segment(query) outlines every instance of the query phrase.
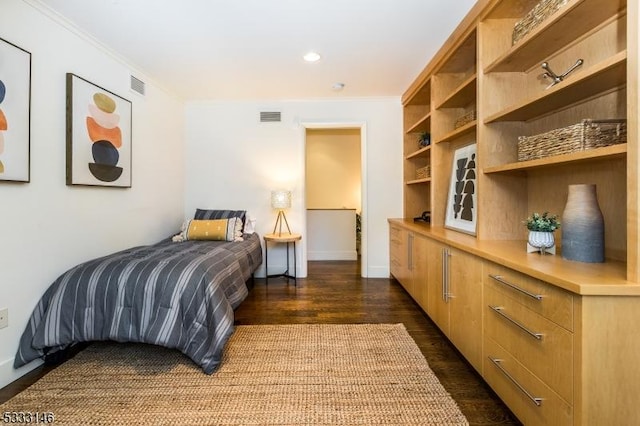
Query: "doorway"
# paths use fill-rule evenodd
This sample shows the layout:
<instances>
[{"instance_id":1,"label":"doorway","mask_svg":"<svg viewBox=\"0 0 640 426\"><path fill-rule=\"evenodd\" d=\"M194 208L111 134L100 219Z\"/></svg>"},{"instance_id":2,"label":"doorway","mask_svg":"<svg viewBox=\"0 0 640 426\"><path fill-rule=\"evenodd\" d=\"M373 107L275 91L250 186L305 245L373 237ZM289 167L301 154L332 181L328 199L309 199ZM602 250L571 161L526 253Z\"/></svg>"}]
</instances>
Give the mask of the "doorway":
<instances>
[{"instance_id":1,"label":"doorway","mask_svg":"<svg viewBox=\"0 0 640 426\"><path fill-rule=\"evenodd\" d=\"M359 263L361 276L367 277L366 234L366 205L364 148L365 134L364 123L313 123L304 125L304 148L305 168L304 201L306 240L303 244L302 263L305 270L309 261L351 261Z\"/></svg>"}]
</instances>

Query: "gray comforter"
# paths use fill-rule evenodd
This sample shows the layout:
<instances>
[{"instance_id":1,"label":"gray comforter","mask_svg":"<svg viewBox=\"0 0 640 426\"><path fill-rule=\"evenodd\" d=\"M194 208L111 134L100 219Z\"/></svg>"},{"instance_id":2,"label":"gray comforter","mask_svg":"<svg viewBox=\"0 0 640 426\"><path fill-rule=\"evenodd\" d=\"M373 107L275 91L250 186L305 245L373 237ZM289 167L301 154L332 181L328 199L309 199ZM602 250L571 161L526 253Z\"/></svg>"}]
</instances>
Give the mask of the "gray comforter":
<instances>
[{"instance_id":1,"label":"gray comforter","mask_svg":"<svg viewBox=\"0 0 640 426\"><path fill-rule=\"evenodd\" d=\"M245 283L262 261L262 253L258 234L250 234L241 242L188 241L179 243L166 240L154 245L135 247L78 265L60 276L48 289L37 305L22 336L14 364L15 368L77 342L104 340L124 342L141 342L177 349L188 356L208 374L212 373L220 362L224 345L233 331L233 311L249 293Z\"/></svg>"}]
</instances>

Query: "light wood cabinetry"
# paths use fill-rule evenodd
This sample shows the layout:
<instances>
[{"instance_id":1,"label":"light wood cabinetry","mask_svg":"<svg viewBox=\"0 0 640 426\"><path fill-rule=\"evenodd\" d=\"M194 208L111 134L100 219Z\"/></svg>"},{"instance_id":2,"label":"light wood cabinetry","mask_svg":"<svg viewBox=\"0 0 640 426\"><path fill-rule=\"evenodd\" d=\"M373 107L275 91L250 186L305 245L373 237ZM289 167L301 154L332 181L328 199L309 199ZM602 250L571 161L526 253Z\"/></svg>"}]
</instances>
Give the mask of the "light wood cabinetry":
<instances>
[{"instance_id":1,"label":"light wood cabinetry","mask_svg":"<svg viewBox=\"0 0 640 426\"><path fill-rule=\"evenodd\" d=\"M412 271L412 283L413 291L412 296L414 299L423 310L426 310L428 305L428 286L427 288L429 269L429 263L425 261L428 257L429 244L430 240L422 235L414 233L412 241L412 258L413 262Z\"/></svg>"},{"instance_id":2,"label":"light wood cabinetry","mask_svg":"<svg viewBox=\"0 0 640 426\"><path fill-rule=\"evenodd\" d=\"M488 262L484 279L484 297L485 313L484 317L485 377L489 383L503 399L510 401L514 412L526 423L535 423L542 419L554 419L553 424L571 424L573 417L573 361L574 357L573 310L573 296L546 283Z\"/></svg>"},{"instance_id":3,"label":"light wood cabinetry","mask_svg":"<svg viewBox=\"0 0 640 426\"><path fill-rule=\"evenodd\" d=\"M620 278L620 270L615 267L609 269L587 264L569 267L559 256L527 254L521 243L507 246L497 241L485 241L454 231L401 219L389 219L390 227L402 229L424 248L413 252L413 263L427 265L427 304L422 306L425 311L519 418L526 424L557 425L640 424L640 412L636 409L640 386L640 367L636 359L640 351L640 323L637 318L640 307L640 285ZM412 287L414 294L424 283Z\"/></svg>"},{"instance_id":4,"label":"light wood cabinetry","mask_svg":"<svg viewBox=\"0 0 640 426\"><path fill-rule=\"evenodd\" d=\"M482 263L481 259L433 240L429 240L427 246L427 262L429 268L427 288L428 296L426 312L458 349L477 370L481 372L482 364L482 300L480 296L482 292Z\"/></svg>"},{"instance_id":5,"label":"light wood cabinetry","mask_svg":"<svg viewBox=\"0 0 640 426\"><path fill-rule=\"evenodd\" d=\"M571 0L515 44L511 41L514 26L539 0L479 0L447 41L403 95L404 117L404 218L389 221L415 236L426 236L427 282L426 312L481 372L484 378L526 424L640 424L637 397L640 393L640 367L636 359L640 349L640 242L640 157L638 148L639 46L640 3L626 0ZM527 231L521 222L534 211L562 214L567 198L569 184L594 183L605 222L605 262L597 265L563 260L561 232L555 232L560 255L544 256L524 251ZM526 161L518 161L518 136L530 136L578 123L584 119L627 119L627 143ZM475 237L444 228L452 157L457 148L477 142L477 224ZM559 75L580 59L585 63L553 87L540 66L545 61ZM458 318L480 318L479 344L468 324L457 330ZM418 150L416 133L422 131L431 132L431 147ZM431 210L431 225L415 224L410 220L425 210ZM416 179L416 169L428 164L431 168L430 179ZM475 109L476 119L460 126L455 120ZM472 284L476 266L481 272L481 285ZM443 298L443 293L458 293L446 303ZM469 287L456 290L455 283L466 283ZM442 278L443 261L449 275ZM474 359L480 346L482 358ZM515 283L519 290L503 283Z\"/></svg>"},{"instance_id":6,"label":"light wood cabinetry","mask_svg":"<svg viewBox=\"0 0 640 426\"><path fill-rule=\"evenodd\" d=\"M423 236L416 234L398 226L390 226L390 249L391 273L402 285L415 301L419 304L422 309L427 310L427 276L428 272L427 253L427 245L429 240Z\"/></svg>"},{"instance_id":7,"label":"light wood cabinetry","mask_svg":"<svg viewBox=\"0 0 640 426\"><path fill-rule=\"evenodd\" d=\"M491 354L491 358L485 358L484 372L483 377L518 418L526 425L549 425L558 426L578 424L575 420L572 406L560 397L542 381L533 374L505 349L493 340L485 338L485 351Z\"/></svg>"},{"instance_id":8,"label":"light wood cabinetry","mask_svg":"<svg viewBox=\"0 0 640 426\"><path fill-rule=\"evenodd\" d=\"M482 260L463 251L455 249L395 224L391 224L390 239L394 242L390 245L392 264L391 273L402 285L411 296L432 319L477 370L481 372L482 360L482 300L480 296L482 292Z\"/></svg>"},{"instance_id":9,"label":"light wood cabinetry","mask_svg":"<svg viewBox=\"0 0 640 426\"><path fill-rule=\"evenodd\" d=\"M402 227L391 225L389 229L390 235L390 246L389 250L390 256L390 273L402 284L405 289L411 293L411 275L409 263L410 257L409 232Z\"/></svg>"},{"instance_id":10,"label":"light wood cabinetry","mask_svg":"<svg viewBox=\"0 0 640 426\"><path fill-rule=\"evenodd\" d=\"M444 333L448 335L450 319L450 314L446 288L448 281L447 265L448 257L446 253L447 247L446 245L434 240L428 241L427 258L427 262L429 266L427 289L428 294L427 307L426 311L429 316Z\"/></svg>"},{"instance_id":11,"label":"light wood cabinetry","mask_svg":"<svg viewBox=\"0 0 640 426\"><path fill-rule=\"evenodd\" d=\"M482 368L482 307L482 295L483 289L482 285L483 263L482 259L451 247L448 252L449 257L448 266L450 277L449 276L448 294L450 310L449 338L476 370L480 372Z\"/></svg>"}]
</instances>

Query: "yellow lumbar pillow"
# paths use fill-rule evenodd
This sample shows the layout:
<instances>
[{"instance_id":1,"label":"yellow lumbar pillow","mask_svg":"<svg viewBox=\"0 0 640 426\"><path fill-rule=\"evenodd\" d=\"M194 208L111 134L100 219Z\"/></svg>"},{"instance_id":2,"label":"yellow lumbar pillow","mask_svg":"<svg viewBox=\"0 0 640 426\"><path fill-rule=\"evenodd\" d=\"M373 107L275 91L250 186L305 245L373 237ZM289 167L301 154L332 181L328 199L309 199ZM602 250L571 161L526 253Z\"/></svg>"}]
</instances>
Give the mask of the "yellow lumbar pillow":
<instances>
[{"instance_id":1,"label":"yellow lumbar pillow","mask_svg":"<svg viewBox=\"0 0 640 426\"><path fill-rule=\"evenodd\" d=\"M228 219L220 219L218 220L192 220L189 224L187 231L187 240L227 240L227 231Z\"/></svg>"},{"instance_id":2,"label":"yellow lumbar pillow","mask_svg":"<svg viewBox=\"0 0 640 426\"><path fill-rule=\"evenodd\" d=\"M184 240L207 240L230 241L242 241L242 221L238 218L229 218L227 219L205 220L190 220L183 231L182 236Z\"/></svg>"}]
</instances>

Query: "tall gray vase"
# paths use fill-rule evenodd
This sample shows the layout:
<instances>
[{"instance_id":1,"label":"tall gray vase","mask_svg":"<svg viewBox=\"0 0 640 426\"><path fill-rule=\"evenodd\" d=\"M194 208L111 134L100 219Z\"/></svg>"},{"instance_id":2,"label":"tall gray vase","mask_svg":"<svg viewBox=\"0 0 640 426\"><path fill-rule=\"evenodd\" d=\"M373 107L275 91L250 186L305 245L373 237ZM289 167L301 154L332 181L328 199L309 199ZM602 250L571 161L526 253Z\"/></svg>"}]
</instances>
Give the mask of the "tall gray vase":
<instances>
[{"instance_id":1,"label":"tall gray vase","mask_svg":"<svg viewBox=\"0 0 640 426\"><path fill-rule=\"evenodd\" d=\"M568 199L562 217L561 229L562 239L562 257L569 260L593 263L604 262L604 221L602 213L597 202L596 185L592 184L578 184L568 186Z\"/></svg>"}]
</instances>

